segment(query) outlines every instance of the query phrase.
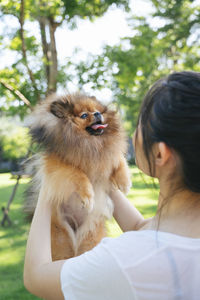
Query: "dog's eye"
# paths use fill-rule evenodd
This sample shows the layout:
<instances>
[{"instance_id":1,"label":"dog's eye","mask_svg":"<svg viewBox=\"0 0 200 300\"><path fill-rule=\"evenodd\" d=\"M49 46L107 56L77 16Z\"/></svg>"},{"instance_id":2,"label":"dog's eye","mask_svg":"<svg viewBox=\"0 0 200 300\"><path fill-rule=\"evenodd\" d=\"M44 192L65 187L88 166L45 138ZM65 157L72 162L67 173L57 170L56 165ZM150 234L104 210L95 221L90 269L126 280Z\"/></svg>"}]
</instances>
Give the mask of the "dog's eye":
<instances>
[{"instance_id":1,"label":"dog's eye","mask_svg":"<svg viewBox=\"0 0 200 300\"><path fill-rule=\"evenodd\" d=\"M87 115L89 114L85 113L81 115L80 118L85 119L89 116Z\"/></svg>"}]
</instances>

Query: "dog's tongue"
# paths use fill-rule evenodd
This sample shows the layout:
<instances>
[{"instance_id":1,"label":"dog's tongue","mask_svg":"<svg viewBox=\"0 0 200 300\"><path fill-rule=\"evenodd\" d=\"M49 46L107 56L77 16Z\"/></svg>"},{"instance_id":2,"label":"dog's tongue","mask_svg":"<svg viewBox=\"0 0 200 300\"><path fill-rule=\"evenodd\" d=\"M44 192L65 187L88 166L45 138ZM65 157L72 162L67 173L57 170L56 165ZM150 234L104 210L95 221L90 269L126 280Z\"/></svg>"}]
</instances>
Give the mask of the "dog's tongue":
<instances>
[{"instance_id":1,"label":"dog's tongue","mask_svg":"<svg viewBox=\"0 0 200 300\"><path fill-rule=\"evenodd\" d=\"M106 128L108 125L109 124L95 124L90 127L95 130L102 128L100 129L102 129Z\"/></svg>"}]
</instances>

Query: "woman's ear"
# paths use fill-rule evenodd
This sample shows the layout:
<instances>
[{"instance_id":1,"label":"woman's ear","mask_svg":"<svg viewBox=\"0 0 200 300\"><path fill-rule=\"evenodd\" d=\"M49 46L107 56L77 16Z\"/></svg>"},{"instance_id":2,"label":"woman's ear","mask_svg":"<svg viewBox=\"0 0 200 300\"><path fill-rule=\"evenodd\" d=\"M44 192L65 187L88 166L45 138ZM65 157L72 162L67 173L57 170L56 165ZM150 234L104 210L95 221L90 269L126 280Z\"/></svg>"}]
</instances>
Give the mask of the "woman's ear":
<instances>
[{"instance_id":1,"label":"woman's ear","mask_svg":"<svg viewBox=\"0 0 200 300\"><path fill-rule=\"evenodd\" d=\"M156 144L154 149L155 161L156 165L162 167L160 166L166 165L164 164L168 161L172 154L171 150L164 142L160 142Z\"/></svg>"}]
</instances>

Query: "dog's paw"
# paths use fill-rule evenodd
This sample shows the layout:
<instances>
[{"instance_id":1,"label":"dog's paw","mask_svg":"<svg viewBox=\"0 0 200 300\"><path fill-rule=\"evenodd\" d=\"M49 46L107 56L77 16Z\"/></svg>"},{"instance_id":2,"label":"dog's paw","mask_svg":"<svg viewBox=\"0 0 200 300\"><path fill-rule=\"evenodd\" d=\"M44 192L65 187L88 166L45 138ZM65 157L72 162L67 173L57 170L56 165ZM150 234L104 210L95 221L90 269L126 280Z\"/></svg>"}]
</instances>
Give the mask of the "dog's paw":
<instances>
[{"instance_id":1,"label":"dog's paw","mask_svg":"<svg viewBox=\"0 0 200 300\"><path fill-rule=\"evenodd\" d=\"M115 176L111 178L112 185L116 187L120 190L125 194L127 194L129 191L132 185L131 179L129 175L130 174L123 174L123 176L118 176L121 174L115 174Z\"/></svg>"},{"instance_id":2,"label":"dog's paw","mask_svg":"<svg viewBox=\"0 0 200 300\"><path fill-rule=\"evenodd\" d=\"M127 180L127 181L123 183L119 183L119 185L118 185L120 190L125 194L128 194L129 191L132 185L132 184L131 180Z\"/></svg>"},{"instance_id":3,"label":"dog's paw","mask_svg":"<svg viewBox=\"0 0 200 300\"><path fill-rule=\"evenodd\" d=\"M82 206L88 210L88 212L91 212L93 210L94 204L94 193L92 185L88 185L82 188L77 191L81 199Z\"/></svg>"},{"instance_id":4,"label":"dog's paw","mask_svg":"<svg viewBox=\"0 0 200 300\"><path fill-rule=\"evenodd\" d=\"M94 202L93 198L85 198L83 199L82 197L81 204L82 202L82 207L87 209L89 213L92 212L92 211L94 207Z\"/></svg>"}]
</instances>

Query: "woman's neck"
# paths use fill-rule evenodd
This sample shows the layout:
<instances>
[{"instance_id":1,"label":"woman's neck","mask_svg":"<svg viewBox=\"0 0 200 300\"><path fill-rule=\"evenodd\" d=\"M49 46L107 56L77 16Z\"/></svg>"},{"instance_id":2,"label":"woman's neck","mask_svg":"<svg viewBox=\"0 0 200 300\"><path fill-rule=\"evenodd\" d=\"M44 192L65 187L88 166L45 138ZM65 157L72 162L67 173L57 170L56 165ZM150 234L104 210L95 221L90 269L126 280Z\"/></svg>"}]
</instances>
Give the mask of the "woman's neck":
<instances>
[{"instance_id":1,"label":"woman's neck","mask_svg":"<svg viewBox=\"0 0 200 300\"><path fill-rule=\"evenodd\" d=\"M162 182L160 182L160 192L159 196L157 213L156 214L145 227L144 229L150 229L164 231L169 232L180 235L195 238L200 238L200 193L194 193L186 189L182 188L175 188L175 184L170 185Z\"/></svg>"}]
</instances>

